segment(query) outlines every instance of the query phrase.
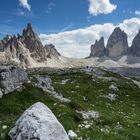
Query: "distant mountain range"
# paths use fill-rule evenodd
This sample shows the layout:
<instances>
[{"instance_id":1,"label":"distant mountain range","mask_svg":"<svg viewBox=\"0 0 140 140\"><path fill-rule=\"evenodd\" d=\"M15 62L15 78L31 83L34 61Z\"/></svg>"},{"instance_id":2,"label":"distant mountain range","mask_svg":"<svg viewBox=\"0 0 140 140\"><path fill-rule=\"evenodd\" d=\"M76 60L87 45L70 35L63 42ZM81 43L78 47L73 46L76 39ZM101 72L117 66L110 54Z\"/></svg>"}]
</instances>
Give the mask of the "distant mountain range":
<instances>
[{"instance_id":1,"label":"distant mountain range","mask_svg":"<svg viewBox=\"0 0 140 140\"><path fill-rule=\"evenodd\" d=\"M8 35L0 41L0 64L3 65L14 64L24 68L33 67L60 67L58 68L67 67L75 67L88 66L86 65L93 66L100 66L111 67L111 66L115 67L124 66L128 66L128 65L133 67L133 64L137 64L134 66L140 66L140 30L139 32L134 39L132 43L132 46L128 46L127 34L118 27L114 29L113 33L110 36L107 42L107 44L105 47L104 38L105 37L101 37L101 39L95 41L95 44L91 45L91 52L89 56L85 59L80 59L68 58L61 56L59 52L56 50L55 46L51 44L43 46L42 42L38 36L34 31L31 24L29 22L27 26L27 27L23 30L22 35L18 34L13 36Z\"/></svg>"},{"instance_id":2,"label":"distant mountain range","mask_svg":"<svg viewBox=\"0 0 140 140\"><path fill-rule=\"evenodd\" d=\"M129 47L128 45L127 34L118 27L116 28L115 28L113 32L110 36L107 42L107 44L105 48L104 37L100 37L102 38L98 41L97 39L94 45L91 45L91 52L89 57L91 58L92 57L102 57L106 56L114 60L117 59L118 59L123 56L130 55L128 56L140 57L140 30L134 39L132 43L132 46Z\"/></svg>"}]
</instances>

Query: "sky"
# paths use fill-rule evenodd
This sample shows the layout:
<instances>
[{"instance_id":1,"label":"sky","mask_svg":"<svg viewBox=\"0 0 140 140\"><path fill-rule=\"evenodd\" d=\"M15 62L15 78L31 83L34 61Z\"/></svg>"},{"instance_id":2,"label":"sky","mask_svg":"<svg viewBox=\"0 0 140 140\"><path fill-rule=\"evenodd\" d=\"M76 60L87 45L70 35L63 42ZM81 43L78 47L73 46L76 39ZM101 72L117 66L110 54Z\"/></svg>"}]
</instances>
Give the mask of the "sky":
<instances>
[{"instance_id":1,"label":"sky","mask_svg":"<svg viewBox=\"0 0 140 140\"><path fill-rule=\"evenodd\" d=\"M128 40L130 46L134 37L137 33L140 28L140 0L0 0L0 38L4 37L7 34L11 35L21 33L23 28L26 27L27 22L31 22L35 31L37 32L43 43L43 44L47 44L51 43L55 45L59 52L63 55L69 57L74 57L78 58L87 57L90 52L90 48L91 44L94 44L95 40L101 38L99 37L104 36L106 43L109 36L114 29L114 28L118 26L128 34Z\"/></svg>"}]
</instances>

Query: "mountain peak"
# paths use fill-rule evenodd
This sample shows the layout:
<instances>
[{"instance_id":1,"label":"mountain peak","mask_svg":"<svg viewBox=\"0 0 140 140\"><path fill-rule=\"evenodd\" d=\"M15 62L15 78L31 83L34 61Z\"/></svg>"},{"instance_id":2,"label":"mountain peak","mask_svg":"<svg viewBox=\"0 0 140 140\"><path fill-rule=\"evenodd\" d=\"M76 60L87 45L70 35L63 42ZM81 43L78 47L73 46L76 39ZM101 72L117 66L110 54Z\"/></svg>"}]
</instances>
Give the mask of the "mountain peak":
<instances>
[{"instance_id":1,"label":"mountain peak","mask_svg":"<svg viewBox=\"0 0 140 140\"><path fill-rule=\"evenodd\" d=\"M116 27L110 36L108 40L106 50L107 48L107 55L110 57L114 57L112 58L116 57L119 57L123 55L127 54L128 50L128 46L127 35L124 31L122 31L120 27Z\"/></svg>"},{"instance_id":2,"label":"mountain peak","mask_svg":"<svg viewBox=\"0 0 140 140\"><path fill-rule=\"evenodd\" d=\"M32 29L32 24L30 23L28 23L27 26L28 29Z\"/></svg>"},{"instance_id":3,"label":"mountain peak","mask_svg":"<svg viewBox=\"0 0 140 140\"><path fill-rule=\"evenodd\" d=\"M122 32L121 28L120 27L116 27L114 30L114 32Z\"/></svg>"},{"instance_id":4,"label":"mountain peak","mask_svg":"<svg viewBox=\"0 0 140 140\"><path fill-rule=\"evenodd\" d=\"M91 52L89 57L100 57L105 55L105 50L104 37L102 37L98 40L100 41L96 40L94 45L91 45Z\"/></svg>"},{"instance_id":5,"label":"mountain peak","mask_svg":"<svg viewBox=\"0 0 140 140\"><path fill-rule=\"evenodd\" d=\"M27 26L23 31L23 36L25 37L29 37L36 38L37 36L34 31L31 23L28 23Z\"/></svg>"}]
</instances>

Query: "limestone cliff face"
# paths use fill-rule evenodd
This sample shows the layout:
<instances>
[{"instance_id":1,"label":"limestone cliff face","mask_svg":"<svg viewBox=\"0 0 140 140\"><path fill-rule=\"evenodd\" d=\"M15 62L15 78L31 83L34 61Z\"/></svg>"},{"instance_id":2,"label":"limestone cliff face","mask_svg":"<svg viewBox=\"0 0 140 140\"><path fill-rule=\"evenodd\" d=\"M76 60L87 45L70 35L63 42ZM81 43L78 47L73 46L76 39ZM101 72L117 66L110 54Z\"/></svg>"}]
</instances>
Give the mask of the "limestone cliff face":
<instances>
[{"instance_id":1,"label":"limestone cliff face","mask_svg":"<svg viewBox=\"0 0 140 140\"><path fill-rule=\"evenodd\" d=\"M115 28L113 32L109 38L107 44L106 49L106 53L107 51L106 55L110 57L119 57L127 54L128 52L128 47L127 34L118 27L116 28Z\"/></svg>"},{"instance_id":2,"label":"limestone cliff face","mask_svg":"<svg viewBox=\"0 0 140 140\"><path fill-rule=\"evenodd\" d=\"M104 39L102 36L101 39L98 41L97 39L94 45L91 45L91 52L89 57L101 57L105 55L105 48Z\"/></svg>"},{"instance_id":3,"label":"limestone cliff face","mask_svg":"<svg viewBox=\"0 0 140 140\"><path fill-rule=\"evenodd\" d=\"M21 39L25 45L26 48L29 49L30 53L31 53L31 57L32 57L37 61L39 62L46 61L45 54L45 50L42 43L41 42L38 36L33 30L32 25L29 23L25 29L23 31L23 35L22 33Z\"/></svg>"},{"instance_id":4,"label":"limestone cliff face","mask_svg":"<svg viewBox=\"0 0 140 140\"><path fill-rule=\"evenodd\" d=\"M134 56L140 57L140 29L137 35L136 35L132 42L132 45L130 49L130 54Z\"/></svg>"},{"instance_id":5,"label":"limestone cliff face","mask_svg":"<svg viewBox=\"0 0 140 140\"><path fill-rule=\"evenodd\" d=\"M54 57L58 58L60 55L60 53L58 52L53 44L48 44L50 45L45 45L46 53L47 58L51 58Z\"/></svg>"}]
</instances>

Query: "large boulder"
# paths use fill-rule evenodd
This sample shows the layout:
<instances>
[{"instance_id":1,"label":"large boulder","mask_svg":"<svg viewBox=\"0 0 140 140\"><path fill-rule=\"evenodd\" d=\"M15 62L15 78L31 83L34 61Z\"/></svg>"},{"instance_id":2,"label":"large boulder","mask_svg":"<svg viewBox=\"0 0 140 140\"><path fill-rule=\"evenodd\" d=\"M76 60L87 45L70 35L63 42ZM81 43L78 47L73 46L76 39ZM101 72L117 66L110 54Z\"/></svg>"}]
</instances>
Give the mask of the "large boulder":
<instances>
[{"instance_id":1,"label":"large boulder","mask_svg":"<svg viewBox=\"0 0 140 140\"><path fill-rule=\"evenodd\" d=\"M118 27L116 28L115 28L113 32L109 38L107 44L106 51L107 49L106 53L107 51L107 56L111 57L112 58L120 57L127 54L128 52L128 47L127 34Z\"/></svg>"},{"instance_id":2,"label":"large boulder","mask_svg":"<svg viewBox=\"0 0 140 140\"><path fill-rule=\"evenodd\" d=\"M23 70L19 68L15 67L9 67L11 66L7 67L1 66L0 69L0 97L1 97L5 94L7 94L14 91L14 90L21 89L24 82L27 81L28 81L28 77L26 72Z\"/></svg>"},{"instance_id":3,"label":"large boulder","mask_svg":"<svg viewBox=\"0 0 140 140\"><path fill-rule=\"evenodd\" d=\"M105 48L104 39L102 36L99 41L97 39L94 45L91 45L91 52L89 57L101 57L105 55Z\"/></svg>"},{"instance_id":4,"label":"large boulder","mask_svg":"<svg viewBox=\"0 0 140 140\"><path fill-rule=\"evenodd\" d=\"M134 55L135 56L140 57L140 29L138 33L132 42L132 45L130 49L130 54Z\"/></svg>"},{"instance_id":5,"label":"large boulder","mask_svg":"<svg viewBox=\"0 0 140 140\"><path fill-rule=\"evenodd\" d=\"M58 121L54 115L48 107L42 103L38 102L25 111L16 123L16 125L9 133L9 134L12 139L13 140L69 140L68 136L63 127Z\"/></svg>"}]
</instances>

